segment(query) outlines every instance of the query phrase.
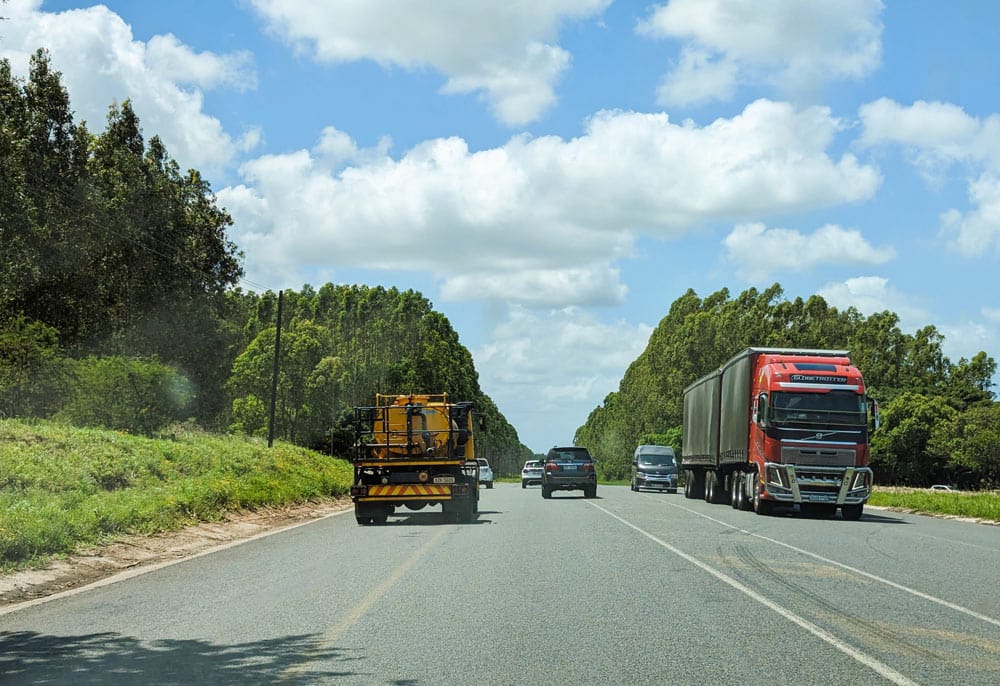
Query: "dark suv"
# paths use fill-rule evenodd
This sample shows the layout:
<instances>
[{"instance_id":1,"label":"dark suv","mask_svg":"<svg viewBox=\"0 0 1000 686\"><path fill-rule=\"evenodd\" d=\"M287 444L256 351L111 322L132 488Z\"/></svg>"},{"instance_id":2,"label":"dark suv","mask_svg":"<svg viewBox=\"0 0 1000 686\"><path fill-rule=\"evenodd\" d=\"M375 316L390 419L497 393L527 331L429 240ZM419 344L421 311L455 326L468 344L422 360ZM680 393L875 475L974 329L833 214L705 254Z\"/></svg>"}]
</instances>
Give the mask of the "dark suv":
<instances>
[{"instance_id":1,"label":"dark suv","mask_svg":"<svg viewBox=\"0 0 1000 686\"><path fill-rule=\"evenodd\" d=\"M597 486L597 479L593 459L586 448L575 446L566 447L554 447L548 451L544 461L541 483L542 497L548 499L554 490L583 490L586 498L596 498Z\"/></svg>"}]
</instances>

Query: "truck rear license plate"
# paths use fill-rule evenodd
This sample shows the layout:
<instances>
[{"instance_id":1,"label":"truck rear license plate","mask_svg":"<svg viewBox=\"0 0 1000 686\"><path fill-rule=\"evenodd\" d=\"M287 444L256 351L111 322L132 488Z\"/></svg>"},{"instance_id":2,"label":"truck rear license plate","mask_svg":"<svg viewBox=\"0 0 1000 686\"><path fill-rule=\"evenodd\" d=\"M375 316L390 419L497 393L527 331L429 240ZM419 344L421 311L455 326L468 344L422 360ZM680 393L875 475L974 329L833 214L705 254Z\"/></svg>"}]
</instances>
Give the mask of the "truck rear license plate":
<instances>
[{"instance_id":1,"label":"truck rear license plate","mask_svg":"<svg viewBox=\"0 0 1000 686\"><path fill-rule=\"evenodd\" d=\"M433 483L438 484L451 484L455 483L455 477L450 475L444 475L442 476L437 476L433 477Z\"/></svg>"}]
</instances>

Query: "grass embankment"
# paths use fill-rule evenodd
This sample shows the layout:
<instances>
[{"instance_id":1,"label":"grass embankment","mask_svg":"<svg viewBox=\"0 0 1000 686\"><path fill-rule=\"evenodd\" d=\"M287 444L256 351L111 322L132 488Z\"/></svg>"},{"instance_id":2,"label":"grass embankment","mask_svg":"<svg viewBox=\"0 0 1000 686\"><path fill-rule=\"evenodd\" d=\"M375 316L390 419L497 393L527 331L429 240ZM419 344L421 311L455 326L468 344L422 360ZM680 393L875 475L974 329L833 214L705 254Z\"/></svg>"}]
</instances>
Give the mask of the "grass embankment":
<instances>
[{"instance_id":1,"label":"grass embankment","mask_svg":"<svg viewBox=\"0 0 1000 686\"><path fill-rule=\"evenodd\" d=\"M906 488L884 488L876 486L869 500L870 505L904 509L925 513L959 516L1000 522L1000 492L994 491L968 492L953 492Z\"/></svg>"},{"instance_id":2,"label":"grass embankment","mask_svg":"<svg viewBox=\"0 0 1000 686\"><path fill-rule=\"evenodd\" d=\"M126 533L153 533L177 529L196 521L218 521L227 511L284 505L347 494L353 474L349 463L288 444L276 443L270 450L263 441L178 429L168 437L151 439L110 431L76 428L50 423L0 420L0 571L21 567Z\"/></svg>"}]
</instances>

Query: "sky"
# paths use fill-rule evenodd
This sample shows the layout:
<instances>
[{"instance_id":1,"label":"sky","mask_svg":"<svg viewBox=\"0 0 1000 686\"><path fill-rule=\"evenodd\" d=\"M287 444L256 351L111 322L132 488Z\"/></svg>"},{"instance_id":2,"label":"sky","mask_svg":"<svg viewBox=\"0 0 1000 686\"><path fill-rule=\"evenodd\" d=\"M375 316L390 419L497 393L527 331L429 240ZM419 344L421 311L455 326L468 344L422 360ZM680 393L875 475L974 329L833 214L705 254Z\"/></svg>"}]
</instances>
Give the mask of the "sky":
<instances>
[{"instance_id":1,"label":"sky","mask_svg":"<svg viewBox=\"0 0 1000 686\"><path fill-rule=\"evenodd\" d=\"M702 298L726 287L732 295L780 282L787 300L819 294L837 309L898 313L905 334L933 324L944 337L943 350L953 363L982 351L1000 359L1000 43L1000 3L971 0L768 0L324 0L124 0L95 4L82 0L9 0L0 6L0 56L26 76L29 55L44 46L69 93L76 120L102 132L110 104L130 99L147 136L158 135L182 169L198 168L234 221L229 236L245 254L243 289L261 292L355 283L418 290L446 315L474 359L481 385L535 453L568 441L619 382L673 302L691 288Z\"/></svg>"}]
</instances>

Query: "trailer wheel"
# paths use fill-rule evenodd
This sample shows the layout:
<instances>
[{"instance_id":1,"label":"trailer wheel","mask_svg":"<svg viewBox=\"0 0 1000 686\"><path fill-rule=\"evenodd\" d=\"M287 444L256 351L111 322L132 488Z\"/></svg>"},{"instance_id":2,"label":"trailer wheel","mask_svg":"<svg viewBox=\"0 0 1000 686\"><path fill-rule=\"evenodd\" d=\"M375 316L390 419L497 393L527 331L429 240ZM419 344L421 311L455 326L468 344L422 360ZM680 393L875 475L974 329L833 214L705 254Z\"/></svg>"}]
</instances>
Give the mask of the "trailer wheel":
<instances>
[{"instance_id":1,"label":"trailer wheel","mask_svg":"<svg viewBox=\"0 0 1000 686\"><path fill-rule=\"evenodd\" d=\"M699 499L704 497L705 483L705 472L700 470L686 470L685 489L685 497L693 499Z\"/></svg>"},{"instance_id":2,"label":"trailer wheel","mask_svg":"<svg viewBox=\"0 0 1000 686\"><path fill-rule=\"evenodd\" d=\"M705 501L711 504L719 504L725 502L727 495L724 490L723 485L720 481L718 472L713 470L708 472L705 481Z\"/></svg>"}]
</instances>

